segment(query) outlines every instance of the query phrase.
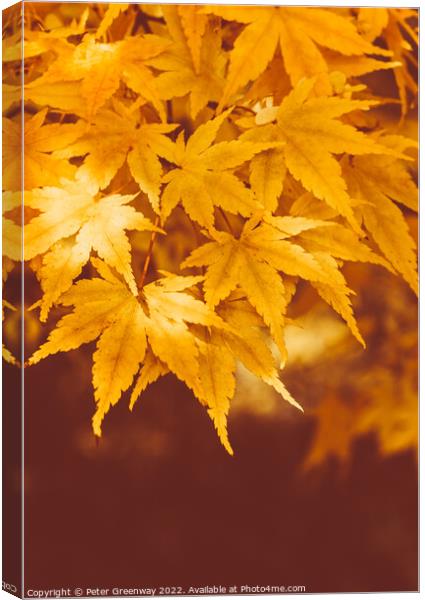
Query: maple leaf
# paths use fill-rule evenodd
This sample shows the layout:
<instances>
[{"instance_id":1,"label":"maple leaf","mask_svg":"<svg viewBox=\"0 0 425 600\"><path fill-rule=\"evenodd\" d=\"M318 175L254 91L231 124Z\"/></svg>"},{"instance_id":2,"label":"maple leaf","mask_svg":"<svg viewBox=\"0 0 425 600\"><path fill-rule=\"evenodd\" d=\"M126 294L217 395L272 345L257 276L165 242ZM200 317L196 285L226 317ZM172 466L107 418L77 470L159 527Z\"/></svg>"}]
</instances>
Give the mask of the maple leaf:
<instances>
[{"instance_id":1,"label":"maple leaf","mask_svg":"<svg viewBox=\"0 0 425 600\"><path fill-rule=\"evenodd\" d=\"M239 286L246 294L249 301L265 321L282 355L282 360L287 356L283 338L284 317L288 301L284 284L277 271L281 271L289 275L298 275L309 280L321 280L325 277L320 266L312 255L308 253L299 245L286 241L291 234L285 233L267 224L263 224L254 229L257 219L253 222L247 221L239 239L225 232L211 231L215 239L194 250L181 267L207 266L204 288L206 303L213 307L217 305ZM311 221L311 226L318 225Z\"/></svg>"},{"instance_id":2,"label":"maple leaf","mask_svg":"<svg viewBox=\"0 0 425 600\"><path fill-rule=\"evenodd\" d=\"M93 428L96 435L101 436L101 424L105 415L131 385L141 366L141 370L136 385L141 392L149 380L153 380L168 369L196 392L199 387L198 368L198 350L194 335L187 326L192 323L209 327L221 327L226 324L203 303L184 291L199 282L200 277L166 277L144 287L141 303L124 283L115 277L107 265L98 259L91 259L102 277L81 280L63 295L60 301L64 306L74 306L73 312L62 318L47 340L33 355L27 363L31 365L52 354L69 351L99 338L93 357L93 383L97 408L93 421ZM145 365L144 360L149 347L150 352ZM161 363L153 361L154 355ZM145 311L142 306L143 302L147 306ZM135 400L133 396L131 406Z\"/></svg>"},{"instance_id":3,"label":"maple leaf","mask_svg":"<svg viewBox=\"0 0 425 600\"><path fill-rule=\"evenodd\" d=\"M97 186L82 180L68 181L64 180L60 188L48 187L32 191L26 199L26 204L32 208L39 210L41 214L35 217L25 227L25 260L29 260L38 255L46 253L39 274L43 291L41 319L45 319L52 304L72 283L88 260L92 250L123 275L133 294L137 295L137 288L131 266L131 248L125 230L153 231L157 229L152 223L133 207L128 205L136 196L115 194L99 197ZM73 240L66 239L75 236Z\"/></svg>"},{"instance_id":4,"label":"maple leaf","mask_svg":"<svg viewBox=\"0 0 425 600\"><path fill-rule=\"evenodd\" d=\"M368 54L387 55L387 52L363 39L352 24L346 19L332 11L318 8L288 7L239 7L209 6L205 10L229 20L233 20L246 24L245 28L235 41L231 55L227 82L220 104L221 108L240 89L249 82L256 79L265 69L274 56L276 48L280 46L286 70L294 87L304 77L309 77L327 72L327 65L319 46L335 50L344 55L357 56Z\"/></svg>"},{"instance_id":5,"label":"maple leaf","mask_svg":"<svg viewBox=\"0 0 425 600\"><path fill-rule=\"evenodd\" d=\"M222 94L224 86L224 70L226 61L221 49L221 40L220 36L207 21L207 15L200 13L200 7L182 5L176 6L164 5L162 9L173 43L159 56L148 61L150 65L162 71L156 79L156 84L160 97L166 100L177 97L189 95L191 117L195 119L202 108L206 106L209 101L218 101Z\"/></svg>"},{"instance_id":6,"label":"maple leaf","mask_svg":"<svg viewBox=\"0 0 425 600\"><path fill-rule=\"evenodd\" d=\"M220 127L228 116L229 110L219 116L199 126L185 145L181 134L177 141L173 161L178 167L168 172L163 179L167 184L161 196L161 214L164 222L176 205L181 201L186 211L191 218L207 228L212 227L214 220L214 206L219 206L229 212L249 217L258 206L253 194L231 171L263 150L278 145L273 142L261 143L237 140L213 144Z\"/></svg>"},{"instance_id":7,"label":"maple leaf","mask_svg":"<svg viewBox=\"0 0 425 600\"><path fill-rule=\"evenodd\" d=\"M289 392L279 377L273 354L266 342L263 332L264 322L249 303L240 296L240 290L233 293L218 307L217 312L233 329L227 330L216 330L214 338L208 338L208 344L204 344L203 352L200 356L201 372L201 382L204 382L205 397L209 410L210 416L213 420L221 440L228 452L234 454L227 437L227 415L229 408L229 400L233 395L235 384L235 373L237 361L241 362L250 372L270 386L287 402L299 410L304 411L300 405ZM288 281L286 292L290 294L295 289L289 290L290 285Z\"/></svg>"},{"instance_id":8,"label":"maple leaf","mask_svg":"<svg viewBox=\"0 0 425 600\"><path fill-rule=\"evenodd\" d=\"M22 196L20 192L3 192L2 201L2 210L3 214L2 219L2 254L10 259L14 261L18 261L22 260L22 227L13 220L4 215L14 210L22 205Z\"/></svg>"},{"instance_id":9,"label":"maple leaf","mask_svg":"<svg viewBox=\"0 0 425 600\"><path fill-rule=\"evenodd\" d=\"M146 335L144 327L144 313L135 296L109 272L106 267L101 268L106 278L96 278L78 281L62 298L61 302L66 306L74 305L74 311L62 318L47 340L29 360L29 364L34 364L50 354L72 350L101 336L94 358L93 381L96 391L96 400L99 405L99 411L95 416L94 425L96 432L100 433L99 418L114 404L119 400L122 392L130 386L132 379L144 357L146 349Z\"/></svg>"},{"instance_id":10,"label":"maple leaf","mask_svg":"<svg viewBox=\"0 0 425 600\"><path fill-rule=\"evenodd\" d=\"M301 81L288 96L284 98L277 112L277 125L267 125L250 130L242 136L243 140L281 139L285 144L282 149L286 166L295 179L299 180L307 191L311 191L316 197L325 201L340 214L346 218L355 229L359 230L353 211L351 199L347 191L347 185L343 177L340 164L334 154L348 153L353 155L364 154L397 154L389 148L379 144L372 138L352 127L335 119L354 110L367 110L371 103L367 101L355 100L334 97L328 98L308 98L314 86L314 79ZM269 206L273 209L281 187L277 186ZM271 177L274 183L277 179L276 173ZM286 172L282 169L282 178ZM269 174L264 172L264 179Z\"/></svg>"},{"instance_id":11,"label":"maple leaf","mask_svg":"<svg viewBox=\"0 0 425 600\"><path fill-rule=\"evenodd\" d=\"M115 277L107 265L98 259L91 259L102 277L77 281L60 299L61 305L74 307L73 312L62 318L47 340L27 362L32 365L54 353L69 351L99 338L93 357L93 382L97 409L92 421L95 435L101 435L101 424L105 415L131 385L138 374L130 400L131 410L139 394L153 381L170 371L189 386L202 403L207 405L209 414L226 449L233 454L227 435L226 419L235 385L234 374L236 357L240 358L248 367L297 408L301 408L278 378L273 356L258 331L258 321L246 317L248 312L242 301L231 307L222 307L221 312L231 324L248 327L249 335L242 338L221 318L204 304L184 291L200 281L201 277L168 276L144 287L140 302L120 280ZM190 324L207 327L204 331L208 343L189 329Z\"/></svg>"},{"instance_id":12,"label":"maple leaf","mask_svg":"<svg viewBox=\"0 0 425 600\"><path fill-rule=\"evenodd\" d=\"M13 191L21 190L23 184L25 189L48 185L57 185L61 177L72 178L76 168L67 161L54 156L50 153L64 148L77 139L83 132L84 127L81 123L73 124L62 124L56 123L43 126L48 110L45 108L26 121L23 128L20 120L16 122L10 119L3 118L3 141L5 149L3 156L3 188ZM24 148L24 174L22 183L22 141Z\"/></svg>"},{"instance_id":13,"label":"maple leaf","mask_svg":"<svg viewBox=\"0 0 425 600\"><path fill-rule=\"evenodd\" d=\"M392 265L404 278L413 290L418 294L418 285L416 249L416 245L410 233L409 228L400 209L393 201L403 204L413 210L417 210L418 194L417 187L403 162L393 157L356 157L351 165L344 163L344 172L352 196L364 201L359 205L358 210L366 227L384 255ZM380 137L380 142L390 148L395 148L402 151L410 146L415 146L415 142L399 136L388 135Z\"/></svg>"},{"instance_id":14,"label":"maple leaf","mask_svg":"<svg viewBox=\"0 0 425 600\"><path fill-rule=\"evenodd\" d=\"M130 37L121 41L110 43L97 42L93 36L86 35L81 43L75 47L70 44L65 53L61 52L57 59L42 76L27 86L31 90L50 84L69 82L76 82L78 86L78 91L85 103L84 115L88 122L92 121L97 112L118 89L122 79L127 86L136 92L142 97L153 104L163 120L165 120L164 108L156 89L155 78L144 62L161 53L169 45L168 41L153 35ZM61 108L62 102L59 94L59 99L53 105ZM68 104L64 104L65 111Z\"/></svg>"},{"instance_id":15,"label":"maple leaf","mask_svg":"<svg viewBox=\"0 0 425 600\"><path fill-rule=\"evenodd\" d=\"M278 271L290 276L298 276L309 281L317 290L321 297L341 315L358 341L364 346L364 341L357 327L349 297L353 293L348 287L335 258L380 264L391 269L387 262L360 241L354 233L337 224L300 217L266 217L266 222L256 227L254 218L246 223L239 240L224 232L214 232L215 241L208 243L193 251L181 267L207 266L204 285L206 303L215 306L228 296L237 286L245 293L249 301L265 321L281 353L283 361L286 357L286 350L283 340L286 307L290 299L285 292L285 283L279 275Z\"/></svg>"},{"instance_id":16,"label":"maple leaf","mask_svg":"<svg viewBox=\"0 0 425 600\"><path fill-rule=\"evenodd\" d=\"M122 164L127 160L131 173L143 192L147 194L155 211L159 212L159 195L163 171L159 156L171 161L174 155L174 144L165 134L174 130L178 125L158 123L145 123L137 106L128 108L118 102L114 102L115 110L101 109L97 114L93 122L85 134L76 142L68 146L59 156L73 157L87 155L83 165L79 169L79 174L96 183L101 190L107 187Z\"/></svg>"}]
</instances>

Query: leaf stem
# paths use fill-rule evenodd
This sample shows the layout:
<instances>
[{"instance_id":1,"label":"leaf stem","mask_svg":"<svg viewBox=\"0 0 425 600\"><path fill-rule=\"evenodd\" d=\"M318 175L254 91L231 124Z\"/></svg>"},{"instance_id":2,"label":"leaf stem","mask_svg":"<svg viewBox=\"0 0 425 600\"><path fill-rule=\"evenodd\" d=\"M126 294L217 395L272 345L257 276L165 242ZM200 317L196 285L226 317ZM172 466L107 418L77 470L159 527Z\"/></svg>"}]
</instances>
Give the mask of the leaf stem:
<instances>
[{"instance_id":1,"label":"leaf stem","mask_svg":"<svg viewBox=\"0 0 425 600\"><path fill-rule=\"evenodd\" d=\"M145 260L141 277L139 283L139 290L142 290L145 282L146 277L149 267L152 255L154 245L156 237L158 232L156 230L152 232L148 249ZM158 227L160 219L159 215L157 215L154 223L155 227Z\"/></svg>"}]
</instances>

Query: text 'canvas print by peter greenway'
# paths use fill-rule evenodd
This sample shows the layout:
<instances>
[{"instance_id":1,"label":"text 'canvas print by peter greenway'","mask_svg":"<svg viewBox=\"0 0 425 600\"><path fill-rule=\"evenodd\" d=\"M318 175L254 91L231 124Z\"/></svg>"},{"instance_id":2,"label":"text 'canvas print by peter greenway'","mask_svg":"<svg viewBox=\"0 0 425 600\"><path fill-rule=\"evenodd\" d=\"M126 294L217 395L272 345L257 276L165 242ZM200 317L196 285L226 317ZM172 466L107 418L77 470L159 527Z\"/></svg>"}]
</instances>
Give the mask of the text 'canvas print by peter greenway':
<instances>
[{"instance_id":1,"label":"text 'canvas print by peter greenway'","mask_svg":"<svg viewBox=\"0 0 425 600\"><path fill-rule=\"evenodd\" d=\"M418 591L418 321L417 317L418 161L418 8L326 6L22 2L3 12L3 590L22 598L65 598Z\"/></svg>"}]
</instances>

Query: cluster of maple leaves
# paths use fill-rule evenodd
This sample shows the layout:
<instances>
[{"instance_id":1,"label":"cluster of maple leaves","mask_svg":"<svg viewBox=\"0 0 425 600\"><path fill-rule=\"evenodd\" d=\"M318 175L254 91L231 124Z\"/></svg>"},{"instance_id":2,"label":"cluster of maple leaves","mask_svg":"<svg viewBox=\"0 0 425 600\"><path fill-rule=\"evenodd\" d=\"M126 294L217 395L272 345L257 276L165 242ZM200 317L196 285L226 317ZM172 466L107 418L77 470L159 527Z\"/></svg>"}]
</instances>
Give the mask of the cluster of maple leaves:
<instances>
[{"instance_id":1,"label":"cluster of maple leaves","mask_svg":"<svg viewBox=\"0 0 425 600\"><path fill-rule=\"evenodd\" d=\"M416 141L400 133L400 123L385 123L385 106L395 104L402 120L414 105L417 89L415 79L416 12L405 9L341 9L188 5L99 4L57 5L27 3L23 15L12 13L6 23L3 137L4 141L3 186L5 274L21 259L19 209L23 194L25 209L23 258L38 280L42 292L35 306L43 323L54 306L72 307L51 330L47 340L28 360L29 366L52 354L69 351L97 339L93 360L93 381L96 409L93 419L94 432L100 436L103 417L132 385L130 408L148 385L170 371L185 383L206 408L227 451L233 453L227 434L227 416L236 385L235 370L238 361L300 409L278 375L286 360L285 327L289 321L288 308L300 282L305 279L342 318L360 343L365 345L353 313L350 289L342 271L344 261L374 263L401 277L417 293L416 250L404 213L417 210L417 189L414 179ZM389 98L368 87L361 76L391 70L399 97ZM21 42L21 15L24 23L24 57ZM23 137L24 149L23 182L20 152ZM23 99L18 83L24 69ZM15 360L5 349L5 359Z\"/></svg>"}]
</instances>

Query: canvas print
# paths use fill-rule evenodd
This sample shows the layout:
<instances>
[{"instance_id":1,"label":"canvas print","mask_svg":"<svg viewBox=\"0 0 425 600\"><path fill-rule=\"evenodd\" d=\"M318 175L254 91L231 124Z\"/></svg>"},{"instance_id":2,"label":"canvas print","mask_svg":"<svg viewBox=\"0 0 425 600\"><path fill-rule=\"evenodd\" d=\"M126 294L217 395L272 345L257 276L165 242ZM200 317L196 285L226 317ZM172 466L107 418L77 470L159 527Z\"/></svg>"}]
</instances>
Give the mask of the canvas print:
<instances>
[{"instance_id":1,"label":"canvas print","mask_svg":"<svg viewBox=\"0 0 425 600\"><path fill-rule=\"evenodd\" d=\"M417 417L418 31L418 8L49 2L22 2L3 11L3 442L4 451L3 590L24 598L259 594L416 591L418 587Z\"/></svg>"}]
</instances>

